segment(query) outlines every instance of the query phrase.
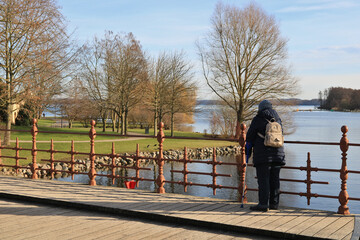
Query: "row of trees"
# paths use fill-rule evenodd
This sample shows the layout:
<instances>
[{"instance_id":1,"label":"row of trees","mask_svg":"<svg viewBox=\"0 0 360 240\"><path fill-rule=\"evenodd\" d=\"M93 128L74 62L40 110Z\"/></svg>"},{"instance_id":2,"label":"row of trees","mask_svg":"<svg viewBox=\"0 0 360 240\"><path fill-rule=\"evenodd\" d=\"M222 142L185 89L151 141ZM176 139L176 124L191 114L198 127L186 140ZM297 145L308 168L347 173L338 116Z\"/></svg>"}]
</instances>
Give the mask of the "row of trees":
<instances>
[{"instance_id":1,"label":"row of trees","mask_svg":"<svg viewBox=\"0 0 360 240\"><path fill-rule=\"evenodd\" d=\"M156 132L157 123L164 120L165 115L169 115L170 121L171 135L173 135L175 122L175 114L181 113L185 114L189 113L193 113L196 99L196 87L192 79L192 67L186 60L184 52L161 52L157 58L148 58L144 52L138 40L136 40L132 33L120 35L107 32L103 39L94 38L93 42L89 43L82 50L81 55L81 70L78 75L80 82L90 97L96 105L103 121L103 127L105 132L105 121L110 114L113 124L118 123L117 128L123 135L127 133L127 125L131 111L138 108L152 113L153 117L154 135ZM144 119L139 118L138 121L144 121Z\"/></svg>"},{"instance_id":2,"label":"row of trees","mask_svg":"<svg viewBox=\"0 0 360 240\"><path fill-rule=\"evenodd\" d=\"M9 117L12 113L15 105L27 104L33 116L39 117L43 110L51 104L56 106L68 117L70 125L73 120L81 118L85 119L92 118L102 119L104 132L106 119L112 119L113 128L126 135L128 119L132 119L136 122L149 122L150 117L156 133L157 122L167 120L173 133L176 117L195 111L196 87L193 81L192 67L187 61L183 52L162 52L156 57L151 57L146 54L140 43L133 34L115 34L110 31L106 32L102 38L95 38L90 42L79 48L71 41L71 34L67 34L66 23L55 0L0 0L0 55L1 103ZM199 56L201 60L203 73L208 85L231 113L225 118L212 119L216 122L222 121L233 130L235 125L250 119L256 111L255 104L264 99L278 99L294 96L297 92L297 80L293 78L287 62L287 40L281 36L278 24L273 16L269 15L253 2L243 9L234 6L218 3L211 19L211 28L197 44ZM7 129L11 129L11 122L8 116ZM9 131L4 142L9 143Z\"/></svg>"},{"instance_id":3,"label":"row of trees","mask_svg":"<svg viewBox=\"0 0 360 240\"><path fill-rule=\"evenodd\" d=\"M74 59L76 51L70 40L70 36L66 32L66 23L60 11L60 7L52 0L0 0L0 84L1 92L0 103L6 114L6 128L11 129L11 116L16 110L16 106L28 104L28 108L32 110L34 114L41 113L54 95L61 93L61 81L67 77L69 68ZM5 143L9 145L10 137L10 133L8 130L5 135Z\"/></svg>"},{"instance_id":4,"label":"row of trees","mask_svg":"<svg viewBox=\"0 0 360 240\"><path fill-rule=\"evenodd\" d=\"M320 108L330 110L359 110L360 108L360 91L359 89L355 89L338 87L332 87L328 89L325 89L322 93L320 90L319 94Z\"/></svg>"},{"instance_id":5,"label":"row of trees","mask_svg":"<svg viewBox=\"0 0 360 240\"><path fill-rule=\"evenodd\" d=\"M49 107L57 109L68 118L70 127L73 120L91 118L102 119L105 127L106 119L111 118L120 132L126 135L129 116L135 121L136 114L131 116L131 111L139 112L139 109L153 115L151 122L156 126L158 121L163 121L164 117L168 117L173 134L176 113L191 113L194 109L196 94L196 88L192 80L192 66L186 61L184 52L162 52L158 57L153 59L146 55L140 43L133 34L115 34L109 31L100 39L95 37L92 41L79 48L72 39L72 35L68 33L66 21L60 11L60 7L55 0L0 0L0 107L5 116L6 128L11 129L12 116L22 105L22 110L26 110L30 116L39 118L44 110ZM9 144L11 132L7 131L5 135L5 144Z\"/></svg>"}]
</instances>

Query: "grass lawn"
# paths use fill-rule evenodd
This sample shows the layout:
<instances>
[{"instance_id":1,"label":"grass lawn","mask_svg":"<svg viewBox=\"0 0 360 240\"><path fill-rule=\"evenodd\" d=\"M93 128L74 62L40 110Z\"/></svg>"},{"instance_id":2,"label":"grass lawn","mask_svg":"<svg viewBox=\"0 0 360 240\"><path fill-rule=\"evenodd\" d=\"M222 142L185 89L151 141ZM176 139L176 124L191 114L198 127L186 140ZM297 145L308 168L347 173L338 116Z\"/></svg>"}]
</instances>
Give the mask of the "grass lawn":
<instances>
[{"instance_id":1,"label":"grass lawn","mask_svg":"<svg viewBox=\"0 0 360 240\"><path fill-rule=\"evenodd\" d=\"M54 146L55 150L62 151L70 151L71 147L70 141L73 140L75 141L75 151L88 153L90 150L90 145L88 133L90 128L82 128L78 127L70 129L68 128L53 128L49 127L55 122L48 119L41 119L38 123L38 131L48 131L66 133L82 132L86 135L66 134L42 133L38 133L36 137L37 141L50 141L51 138L55 141L69 141L65 143L54 142ZM171 139L165 139L164 144L164 150L175 149L182 149L186 146L190 148L213 147L233 145L237 144L236 142L205 140ZM115 141L115 153L134 153L136 150L136 144L140 145L140 151L147 152L158 151L158 143L156 138L141 138L133 140ZM111 152L112 142L97 142L100 140L125 138L120 136L116 133L113 133L109 131L105 134L112 134L118 136L96 136L95 141L95 152L101 154L110 154ZM14 140L18 137L20 141L32 141L32 136L30 132L12 132L11 139ZM20 157L28 158L25 160L20 160L20 165L26 165L32 161L31 151L20 151ZM182 137L187 137L202 138L204 137L201 133L183 132L175 132L175 136ZM37 162L41 162L41 159L49 159L51 154L44 152L37 152ZM37 142L37 149L50 150L50 143L45 143ZM70 160L70 155L58 153L55 156L55 160ZM15 156L15 150L4 149L0 151L3 156ZM32 142L20 142L20 148L32 149ZM144 135L145 129L129 129L129 134L136 133ZM14 165L15 159L3 158L3 163ZM32 127L22 127L14 126L13 129L20 130L30 130ZM98 134L102 134L102 128L97 127L96 130ZM88 157L84 155L80 155L75 158L80 159ZM167 130L165 132L165 136L169 136L171 131ZM154 131L150 129L151 137ZM10 145L15 147L15 142ZM76 142L77 141L89 141L87 142Z\"/></svg>"}]
</instances>

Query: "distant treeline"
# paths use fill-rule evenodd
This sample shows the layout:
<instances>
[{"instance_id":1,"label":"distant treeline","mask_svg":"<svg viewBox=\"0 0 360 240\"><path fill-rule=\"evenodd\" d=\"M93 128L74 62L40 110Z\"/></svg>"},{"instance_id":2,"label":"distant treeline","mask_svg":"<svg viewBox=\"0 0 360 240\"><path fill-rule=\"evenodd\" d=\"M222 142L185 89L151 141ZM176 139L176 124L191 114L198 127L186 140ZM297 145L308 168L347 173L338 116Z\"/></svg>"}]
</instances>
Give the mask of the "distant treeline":
<instances>
[{"instance_id":1,"label":"distant treeline","mask_svg":"<svg viewBox=\"0 0 360 240\"><path fill-rule=\"evenodd\" d=\"M320 90L319 94L320 108L330 110L338 110L340 111L349 110L351 111L360 109L360 91L359 89L355 89L338 87L332 87L328 89L327 89L322 92Z\"/></svg>"},{"instance_id":2,"label":"distant treeline","mask_svg":"<svg viewBox=\"0 0 360 240\"><path fill-rule=\"evenodd\" d=\"M302 99L293 98L289 99L283 99L282 98L281 103L275 102L272 103L277 104L285 103L293 105L312 105L319 106L320 104L320 103L319 99L304 100ZM221 101L219 100L197 100L197 105L221 105Z\"/></svg>"}]
</instances>

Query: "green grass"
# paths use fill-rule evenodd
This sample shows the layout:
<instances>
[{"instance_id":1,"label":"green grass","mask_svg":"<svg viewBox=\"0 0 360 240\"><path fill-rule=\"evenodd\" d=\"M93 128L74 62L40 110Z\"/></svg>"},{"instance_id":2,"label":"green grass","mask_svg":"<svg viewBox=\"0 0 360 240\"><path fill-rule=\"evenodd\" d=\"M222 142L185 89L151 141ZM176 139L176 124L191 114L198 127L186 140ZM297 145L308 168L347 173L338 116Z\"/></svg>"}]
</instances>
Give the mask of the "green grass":
<instances>
[{"instance_id":1,"label":"green grass","mask_svg":"<svg viewBox=\"0 0 360 240\"><path fill-rule=\"evenodd\" d=\"M65 143L54 142L54 149L58 151L71 151L71 140L75 140L75 151L89 153L90 149L90 140L88 134L90 128L77 127L72 129L66 128L53 128L49 127L55 122L49 119L41 119L38 123L38 131L48 131L66 133L71 133L69 134L38 133L36 137L37 141L50 141L51 138L55 141L69 141ZM215 147L233 145L238 144L234 142L207 140L167 139L165 138L163 145L164 150L175 149L183 149L185 146L190 148ZM120 141L115 141L115 152L121 154L126 152L129 153L135 153L137 144L139 143L140 151L145 152L151 152L158 151L158 143L156 138L144 138L142 139ZM116 133L110 132L110 128L109 131L104 133L114 135L116 136L96 136L95 141L95 152L99 154L111 154L112 142L97 142L98 140L115 139L125 138ZM32 141L32 136L30 132L12 132L11 139L14 140L18 137L20 141ZM201 133L183 132L176 131L174 136L183 137L203 138L204 137ZM22 150L20 153L20 157L25 157L27 160L20 160L20 165L26 165L32 161L31 151ZM37 162L41 162L42 159L50 159L50 153L38 151L37 154ZM55 160L70 160L70 155L61 153L55 153ZM37 149L48 150L50 149L50 143L37 142ZM1 150L1 155L6 156L15 156L15 150L6 149ZM29 142L20 142L20 148L31 149L33 143ZM129 134L136 133L144 135L145 129L129 129ZM7 158L3 158L3 163L13 165L15 160ZM13 126L13 129L20 130L31 130L31 127L25 127ZM78 155L75 159L82 159L88 157L88 155ZM96 131L99 134L103 133L101 128L97 126ZM170 130L165 130L165 136L170 136ZM70 134L76 132L86 133L84 135ZM150 129L150 136L153 136L153 130ZM11 147L15 147L15 143L11 143ZM85 142L76 142L78 141L87 141Z\"/></svg>"}]
</instances>

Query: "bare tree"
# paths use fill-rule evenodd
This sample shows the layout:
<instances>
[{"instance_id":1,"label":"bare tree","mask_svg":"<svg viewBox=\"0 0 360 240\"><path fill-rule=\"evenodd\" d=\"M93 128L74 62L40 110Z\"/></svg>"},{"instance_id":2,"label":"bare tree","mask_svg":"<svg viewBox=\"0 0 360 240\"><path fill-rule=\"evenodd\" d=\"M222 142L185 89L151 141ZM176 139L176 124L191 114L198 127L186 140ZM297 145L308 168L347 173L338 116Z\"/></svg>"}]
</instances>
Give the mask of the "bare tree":
<instances>
[{"instance_id":1,"label":"bare tree","mask_svg":"<svg viewBox=\"0 0 360 240\"><path fill-rule=\"evenodd\" d=\"M170 61L170 58L168 54L162 51L157 58L150 61L149 72L150 86L145 90L147 91L146 98L147 102L154 114L154 137L157 133L157 128L158 122L161 122L163 118L166 111L166 99L168 94L167 90L168 88L168 81L170 77L170 69L169 65Z\"/></svg>"},{"instance_id":2,"label":"bare tree","mask_svg":"<svg viewBox=\"0 0 360 240\"><path fill-rule=\"evenodd\" d=\"M143 90L147 80L147 71L146 67L147 65L143 51L139 41L137 41L132 33L127 34L122 36L118 34L116 35L109 34L108 40L112 41L113 49L106 48L107 55L106 56L106 65L108 66L112 81L110 93L115 112L117 113L121 124L121 134L127 134L128 113L132 108L141 102L144 91Z\"/></svg>"},{"instance_id":3,"label":"bare tree","mask_svg":"<svg viewBox=\"0 0 360 240\"><path fill-rule=\"evenodd\" d=\"M195 111L196 99L196 86L192 79L193 76L191 71L192 67L186 60L183 52L179 53L175 52L171 55L170 68L170 73L168 87L167 92L169 93L164 96L168 99L167 104L169 109L171 126L171 136L174 136L174 118L175 114L180 113L191 113L191 114Z\"/></svg>"},{"instance_id":4,"label":"bare tree","mask_svg":"<svg viewBox=\"0 0 360 240\"><path fill-rule=\"evenodd\" d=\"M41 103L41 93L45 93L44 89L50 89L46 86L59 86L56 82L65 76L60 76L72 58L67 54L69 38L66 32L66 25L58 6L54 0L0 0L0 80L6 85L2 102L7 110L7 115L11 116L14 108L13 106L31 100L39 100ZM7 131L5 137L5 144L9 145L10 139L10 131ZM8 116L7 129L11 129L11 120ZM37 85L37 89L33 87Z\"/></svg>"},{"instance_id":5,"label":"bare tree","mask_svg":"<svg viewBox=\"0 0 360 240\"><path fill-rule=\"evenodd\" d=\"M112 80L108 70L105 59L106 54L104 50L104 44L108 44L97 38L98 37L94 37L93 41L84 45L80 54L81 58L81 66L79 75L84 87L93 103L99 109L103 124L103 133L106 129L106 120L107 112L110 108L111 95L109 94Z\"/></svg>"},{"instance_id":6,"label":"bare tree","mask_svg":"<svg viewBox=\"0 0 360 240\"><path fill-rule=\"evenodd\" d=\"M216 95L236 113L238 123L250 119L256 110L254 106L264 99L278 99L295 95L297 92L297 80L291 75L290 68L286 62L287 56L287 40L281 36L279 27L274 17L267 14L258 6L252 3L243 9L239 9L238 7L219 3L216 7L215 11L211 19L212 26L210 31L206 34L203 40L197 43L198 49L202 64L203 69L203 73L208 85Z\"/></svg>"}]
</instances>

